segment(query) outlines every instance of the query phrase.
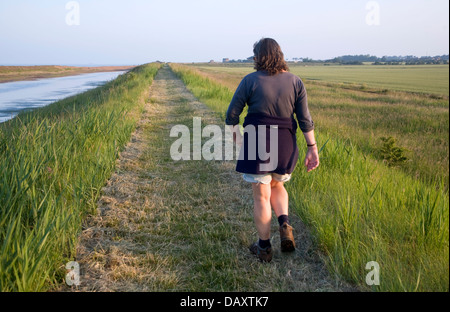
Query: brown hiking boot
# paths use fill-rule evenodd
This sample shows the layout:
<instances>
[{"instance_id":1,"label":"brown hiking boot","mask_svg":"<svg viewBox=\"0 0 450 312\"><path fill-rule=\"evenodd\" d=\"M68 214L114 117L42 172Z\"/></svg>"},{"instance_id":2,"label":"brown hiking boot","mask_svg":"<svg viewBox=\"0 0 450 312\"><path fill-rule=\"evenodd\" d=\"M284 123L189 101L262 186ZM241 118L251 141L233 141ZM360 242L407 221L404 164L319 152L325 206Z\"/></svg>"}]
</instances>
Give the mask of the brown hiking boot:
<instances>
[{"instance_id":1,"label":"brown hiking boot","mask_svg":"<svg viewBox=\"0 0 450 312\"><path fill-rule=\"evenodd\" d=\"M293 228L289 224L285 222L279 229L280 233L281 247L281 251L284 252L291 252L295 250L295 243L293 233Z\"/></svg>"},{"instance_id":2,"label":"brown hiking boot","mask_svg":"<svg viewBox=\"0 0 450 312\"><path fill-rule=\"evenodd\" d=\"M257 242L252 245L249 248L252 253L253 254L257 256L261 262L270 262L272 259L272 249L271 247L261 248L258 243L259 242Z\"/></svg>"}]
</instances>

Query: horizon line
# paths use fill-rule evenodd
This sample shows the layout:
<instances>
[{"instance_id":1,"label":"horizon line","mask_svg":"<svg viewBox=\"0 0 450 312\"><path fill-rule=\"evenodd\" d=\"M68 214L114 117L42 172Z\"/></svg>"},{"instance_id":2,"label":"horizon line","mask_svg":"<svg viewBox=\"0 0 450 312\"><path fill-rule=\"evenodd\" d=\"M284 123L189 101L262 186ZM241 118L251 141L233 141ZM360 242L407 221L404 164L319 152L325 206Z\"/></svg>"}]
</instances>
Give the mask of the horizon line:
<instances>
[{"instance_id":1,"label":"horizon line","mask_svg":"<svg viewBox=\"0 0 450 312\"><path fill-rule=\"evenodd\" d=\"M144 64L155 62L172 63L207 63L213 61L216 63L226 63L222 60L230 58L223 57L221 61L216 61L213 59L202 61L164 61L156 60L142 63L138 62L138 63L132 62L135 64L129 63L119 63L115 64L111 63L104 64L96 63L61 63L57 64L43 63L4 63L0 64L0 66L60 66L83 67L95 67L118 66L138 66ZM445 56L450 56L448 51L447 54L428 55L424 56L419 56L411 54L405 55L387 55L379 56L368 54L346 54L325 59L316 59L308 57L296 57L286 58L286 61L296 62L294 59L308 59L314 61L319 61L323 62L346 56L365 56L381 58L386 57L406 57L425 58L429 58ZM242 60L246 60L247 58L241 59L229 59L231 61Z\"/></svg>"}]
</instances>

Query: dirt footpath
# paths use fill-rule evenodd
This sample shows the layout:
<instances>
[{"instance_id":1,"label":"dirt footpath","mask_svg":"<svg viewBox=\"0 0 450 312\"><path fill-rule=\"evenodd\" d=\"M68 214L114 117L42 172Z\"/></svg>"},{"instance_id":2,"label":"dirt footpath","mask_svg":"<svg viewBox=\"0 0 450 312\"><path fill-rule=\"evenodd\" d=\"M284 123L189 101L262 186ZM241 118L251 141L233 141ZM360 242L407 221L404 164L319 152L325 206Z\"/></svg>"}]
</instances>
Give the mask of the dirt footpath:
<instances>
[{"instance_id":1,"label":"dirt footpath","mask_svg":"<svg viewBox=\"0 0 450 312\"><path fill-rule=\"evenodd\" d=\"M248 247L257 237L252 216L251 187L234 171L235 163L226 161L174 161L170 156L170 146L176 139L168 136L173 125L182 124L192 127L192 117L201 117L203 127L209 124L223 125L222 121L191 94L166 65L158 73L150 89L150 95L140 122L131 140L117 162L117 169L104 188L98 204L98 213L86 221L80 240L77 260L81 268L81 285L73 291L347 291L352 289L330 275L321 261L302 222L295 216L291 216L298 249L292 254L281 254L279 244L278 225L274 216L272 225L274 255L272 263L260 263L248 252Z\"/></svg>"}]
</instances>

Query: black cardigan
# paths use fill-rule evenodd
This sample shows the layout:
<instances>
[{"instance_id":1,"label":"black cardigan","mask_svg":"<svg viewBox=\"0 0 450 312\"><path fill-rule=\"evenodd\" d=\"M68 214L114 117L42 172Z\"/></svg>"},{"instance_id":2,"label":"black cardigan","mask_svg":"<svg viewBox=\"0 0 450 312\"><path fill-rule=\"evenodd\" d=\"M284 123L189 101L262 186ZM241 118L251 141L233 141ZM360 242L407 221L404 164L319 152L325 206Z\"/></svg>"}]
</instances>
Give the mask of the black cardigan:
<instances>
[{"instance_id":1,"label":"black cardigan","mask_svg":"<svg viewBox=\"0 0 450 312\"><path fill-rule=\"evenodd\" d=\"M260 113L256 114L248 114L245 119L244 128L248 130L247 126L254 126L256 135L256 142L249 142L249 137L248 133L244 132L244 138L236 168L236 171L249 174L259 174L276 173L281 175L290 174L294 171L299 155L296 137L297 123L293 116L289 118L279 117L275 117ZM272 159L277 156L277 162L273 170L262 170L261 164L268 164L271 159L261 160L258 151L258 141L259 136L258 129L260 125L263 126L266 132L266 150ZM270 145L270 130L271 126L277 128L278 140L277 149L277 155L274 155L275 151ZM256 159L251 159L253 154L249 152L252 148L256 148Z\"/></svg>"}]
</instances>

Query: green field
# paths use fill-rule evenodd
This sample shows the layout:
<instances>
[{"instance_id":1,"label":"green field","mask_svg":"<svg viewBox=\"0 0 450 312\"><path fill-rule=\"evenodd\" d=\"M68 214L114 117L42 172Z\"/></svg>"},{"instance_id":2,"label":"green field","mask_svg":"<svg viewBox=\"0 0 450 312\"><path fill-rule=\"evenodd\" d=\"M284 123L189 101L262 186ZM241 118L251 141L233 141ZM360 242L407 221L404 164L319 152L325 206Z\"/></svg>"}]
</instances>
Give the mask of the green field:
<instances>
[{"instance_id":1,"label":"green field","mask_svg":"<svg viewBox=\"0 0 450 312\"><path fill-rule=\"evenodd\" d=\"M312 66L290 65L291 72L307 80L314 80L339 83L363 85L372 88L414 92L448 96L449 94L449 65L402 66L397 65L393 66L387 65L372 66L374 65L358 66Z\"/></svg>"},{"instance_id":2,"label":"green field","mask_svg":"<svg viewBox=\"0 0 450 312\"><path fill-rule=\"evenodd\" d=\"M358 66L344 65L332 65L328 66L320 65L305 65L299 63L295 64L289 64L290 71L307 81L333 82L345 85L380 89L384 89L392 91L405 91L436 95L449 97L449 65L421 65L417 66L395 65L396 66L384 65L377 66L371 65ZM224 79L241 78L244 73L249 73L253 71L253 66L246 64L221 65L209 64L196 64L195 67L210 73L222 74L225 73Z\"/></svg>"},{"instance_id":3,"label":"green field","mask_svg":"<svg viewBox=\"0 0 450 312\"><path fill-rule=\"evenodd\" d=\"M373 85L344 87L342 83L312 81L305 79L309 97L311 113L316 123L316 132L321 152L321 167L310 175L298 166L291 181L287 185L291 200L291 207L311 229L315 237L317 246L326 254L329 270L365 288L365 263L376 260L380 265L382 283L378 287L372 286L373 291L449 291L448 268L449 257L448 230L449 212L448 189L448 100L440 96L432 96L414 93L376 89ZM252 68L235 66L231 67L202 65L186 66L171 64L174 70L196 96L223 117L239 80ZM380 138L387 135L395 137L400 145L411 149L407 163L389 166L387 160L380 155ZM299 147L305 146L299 134ZM306 149L301 148L301 158Z\"/></svg>"}]
</instances>

